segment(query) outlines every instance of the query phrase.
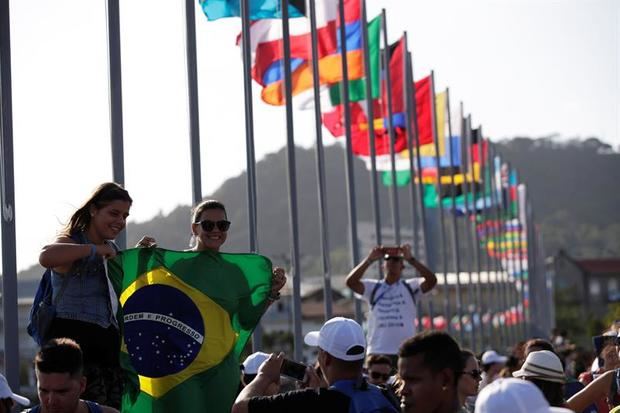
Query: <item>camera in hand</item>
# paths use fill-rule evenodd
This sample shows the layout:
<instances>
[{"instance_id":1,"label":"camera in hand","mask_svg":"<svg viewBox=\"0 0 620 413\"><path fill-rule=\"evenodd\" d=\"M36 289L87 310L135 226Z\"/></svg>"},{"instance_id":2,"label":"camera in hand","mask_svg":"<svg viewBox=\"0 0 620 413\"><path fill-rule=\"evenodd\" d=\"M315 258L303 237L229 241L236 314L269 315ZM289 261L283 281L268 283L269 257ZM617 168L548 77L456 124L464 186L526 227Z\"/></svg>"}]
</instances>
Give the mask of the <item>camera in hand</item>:
<instances>
[{"instance_id":1,"label":"camera in hand","mask_svg":"<svg viewBox=\"0 0 620 413\"><path fill-rule=\"evenodd\" d=\"M392 256L401 256L402 251L400 247L398 246L385 246L387 247L383 247L383 252L385 255Z\"/></svg>"},{"instance_id":2,"label":"camera in hand","mask_svg":"<svg viewBox=\"0 0 620 413\"><path fill-rule=\"evenodd\" d=\"M307 366L288 359L284 359L281 368L280 372L281 374L299 381L303 381L304 377L306 373Z\"/></svg>"}]
</instances>

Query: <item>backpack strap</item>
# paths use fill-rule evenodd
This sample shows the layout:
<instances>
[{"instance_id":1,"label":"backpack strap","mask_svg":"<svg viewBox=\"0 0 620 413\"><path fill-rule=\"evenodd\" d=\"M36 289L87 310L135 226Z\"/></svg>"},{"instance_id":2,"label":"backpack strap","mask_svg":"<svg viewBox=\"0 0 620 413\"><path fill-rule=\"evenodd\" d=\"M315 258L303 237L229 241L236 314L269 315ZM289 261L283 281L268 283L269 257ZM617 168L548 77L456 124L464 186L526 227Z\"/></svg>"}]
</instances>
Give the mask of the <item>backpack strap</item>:
<instances>
[{"instance_id":1,"label":"backpack strap","mask_svg":"<svg viewBox=\"0 0 620 413\"><path fill-rule=\"evenodd\" d=\"M92 401L84 400L82 400L86 403L89 413L103 413L103 410L101 406L97 403Z\"/></svg>"},{"instance_id":2,"label":"backpack strap","mask_svg":"<svg viewBox=\"0 0 620 413\"><path fill-rule=\"evenodd\" d=\"M381 279L380 281L376 283L372 290L369 302L372 310L376 304L382 297L385 292L382 294L375 300L375 297L377 292L380 287L384 282Z\"/></svg>"},{"instance_id":3,"label":"backpack strap","mask_svg":"<svg viewBox=\"0 0 620 413\"><path fill-rule=\"evenodd\" d=\"M330 386L331 389L341 392L351 399L349 410L350 413L398 413L398 409L393 403L392 399L386 396L383 391L377 386L370 384L363 378L356 380L341 380L337 381Z\"/></svg>"},{"instance_id":4,"label":"backpack strap","mask_svg":"<svg viewBox=\"0 0 620 413\"><path fill-rule=\"evenodd\" d=\"M415 296L416 293L420 290L419 287L415 287L417 288L414 290L412 288L406 281L401 279L401 281L404 285L410 294L413 302L414 306L417 306L417 302Z\"/></svg>"}]
</instances>

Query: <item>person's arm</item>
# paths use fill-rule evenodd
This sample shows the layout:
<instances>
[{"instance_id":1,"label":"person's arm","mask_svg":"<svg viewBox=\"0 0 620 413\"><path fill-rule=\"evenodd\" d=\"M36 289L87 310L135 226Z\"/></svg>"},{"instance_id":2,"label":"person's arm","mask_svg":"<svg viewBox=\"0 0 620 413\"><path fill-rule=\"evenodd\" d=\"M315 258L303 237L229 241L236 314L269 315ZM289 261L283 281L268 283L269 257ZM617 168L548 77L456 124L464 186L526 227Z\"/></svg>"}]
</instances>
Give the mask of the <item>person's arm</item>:
<instances>
[{"instance_id":1,"label":"person's arm","mask_svg":"<svg viewBox=\"0 0 620 413\"><path fill-rule=\"evenodd\" d=\"M51 268L55 271L62 274L69 271L74 262L80 259L87 258L93 256L99 256L107 258L112 258L116 256L116 251L113 246L106 244L108 243L98 245L92 244L77 244L72 238L65 236L57 238L54 243L44 246L40 254L39 259L40 265L46 268Z\"/></svg>"},{"instance_id":2,"label":"person's arm","mask_svg":"<svg viewBox=\"0 0 620 413\"><path fill-rule=\"evenodd\" d=\"M437 283L437 278L434 272L433 272L423 264L419 261L414 258L411 252L411 246L408 244L404 244L402 247L404 259L419 272L419 273L425 280L420 284L420 288L423 293L427 292L434 288Z\"/></svg>"},{"instance_id":3,"label":"person's arm","mask_svg":"<svg viewBox=\"0 0 620 413\"><path fill-rule=\"evenodd\" d=\"M614 370L611 370L598 377L583 389L571 397L566 403L566 407L576 412L582 412L590 405L607 396L611 385L611 381L613 380Z\"/></svg>"},{"instance_id":4,"label":"person's arm","mask_svg":"<svg viewBox=\"0 0 620 413\"><path fill-rule=\"evenodd\" d=\"M284 286L286 282L285 270L280 267L275 267L272 272L272 285L270 293L268 297L267 304L266 308L267 308L276 301L280 298L280 291Z\"/></svg>"},{"instance_id":5,"label":"person's arm","mask_svg":"<svg viewBox=\"0 0 620 413\"><path fill-rule=\"evenodd\" d=\"M269 358L260 366L257 376L239 393L232 407L231 413L248 413L248 405L251 398L264 395L267 389L271 383L279 383L281 365L284 359L284 353L280 353L278 354L271 354Z\"/></svg>"},{"instance_id":6,"label":"person's arm","mask_svg":"<svg viewBox=\"0 0 620 413\"><path fill-rule=\"evenodd\" d=\"M346 284L350 289L359 294L364 294L364 284L360 281L365 272L373 262L381 258L383 251L381 246L375 246L370 252L366 258L359 264L347 275L346 280Z\"/></svg>"}]
</instances>

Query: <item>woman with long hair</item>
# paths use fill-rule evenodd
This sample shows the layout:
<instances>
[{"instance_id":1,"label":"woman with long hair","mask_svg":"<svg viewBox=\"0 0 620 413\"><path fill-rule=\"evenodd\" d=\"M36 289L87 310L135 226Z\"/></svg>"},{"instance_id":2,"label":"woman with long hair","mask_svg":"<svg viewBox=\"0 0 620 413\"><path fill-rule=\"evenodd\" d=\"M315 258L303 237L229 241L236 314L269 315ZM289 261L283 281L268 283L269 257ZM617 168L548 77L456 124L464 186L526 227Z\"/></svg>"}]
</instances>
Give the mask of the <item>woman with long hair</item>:
<instances>
[{"instance_id":1,"label":"woman with long hair","mask_svg":"<svg viewBox=\"0 0 620 413\"><path fill-rule=\"evenodd\" d=\"M481 378L481 371L475 354L469 350L461 350L461 356L463 364L463 369L458 377L457 388L460 408L459 413L470 413L474 411L474 404L475 398L478 393L478 389Z\"/></svg>"},{"instance_id":2,"label":"woman with long hair","mask_svg":"<svg viewBox=\"0 0 620 413\"><path fill-rule=\"evenodd\" d=\"M116 256L118 250L113 241L125 227L132 201L127 191L118 184L109 182L99 185L88 199L75 211L54 242L43 247L39 257L40 265L52 269L53 300L56 306L56 314L46 339L66 337L74 340L82 347L87 386L82 398L119 408L122 390L122 381L118 358L120 346L119 328L113 310L104 260Z\"/></svg>"}]
</instances>

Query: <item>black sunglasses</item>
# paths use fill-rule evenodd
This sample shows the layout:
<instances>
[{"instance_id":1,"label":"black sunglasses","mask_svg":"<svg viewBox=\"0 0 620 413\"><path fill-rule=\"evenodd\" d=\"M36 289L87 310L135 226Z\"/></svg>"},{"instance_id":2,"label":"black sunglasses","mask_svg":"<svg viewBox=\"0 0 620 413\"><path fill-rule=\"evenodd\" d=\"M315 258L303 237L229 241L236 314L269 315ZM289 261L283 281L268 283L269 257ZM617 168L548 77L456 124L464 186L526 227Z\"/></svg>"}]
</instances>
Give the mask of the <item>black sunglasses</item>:
<instances>
[{"instance_id":1,"label":"black sunglasses","mask_svg":"<svg viewBox=\"0 0 620 413\"><path fill-rule=\"evenodd\" d=\"M464 374L470 375L473 378L477 380L480 380L481 378L482 371L477 369L470 371L463 371L459 373Z\"/></svg>"},{"instance_id":2,"label":"black sunglasses","mask_svg":"<svg viewBox=\"0 0 620 413\"><path fill-rule=\"evenodd\" d=\"M230 228L231 222L226 220L215 221L207 220L206 219L198 222L196 223L199 224L203 230L208 232L213 231L213 230L217 225L217 227L220 231L225 232Z\"/></svg>"},{"instance_id":3,"label":"black sunglasses","mask_svg":"<svg viewBox=\"0 0 620 413\"><path fill-rule=\"evenodd\" d=\"M398 256L389 256L384 259L387 261L401 261L402 259L402 257Z\"/></svg>"},{"instance_id":4,"label":"black sunglasses","mask_svg":"<svg viewBox=\"0 0 620 413\"><path fill-rule=\"evenodd\" d=\"M378 372L369 372L370 377L375 380L382 379L387 381L388 380L390 376L389 374L385 374Z\"/></svg>"}]
</instances>

